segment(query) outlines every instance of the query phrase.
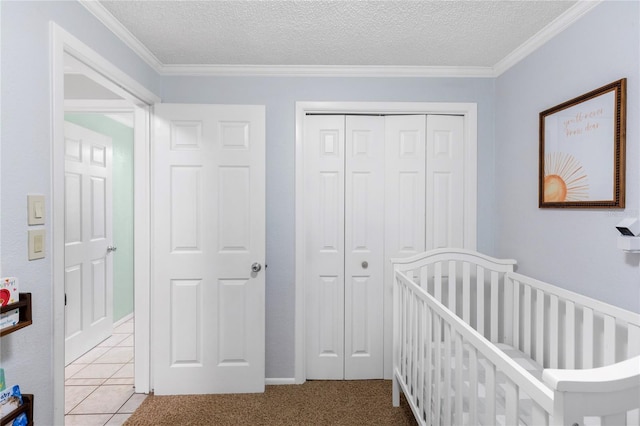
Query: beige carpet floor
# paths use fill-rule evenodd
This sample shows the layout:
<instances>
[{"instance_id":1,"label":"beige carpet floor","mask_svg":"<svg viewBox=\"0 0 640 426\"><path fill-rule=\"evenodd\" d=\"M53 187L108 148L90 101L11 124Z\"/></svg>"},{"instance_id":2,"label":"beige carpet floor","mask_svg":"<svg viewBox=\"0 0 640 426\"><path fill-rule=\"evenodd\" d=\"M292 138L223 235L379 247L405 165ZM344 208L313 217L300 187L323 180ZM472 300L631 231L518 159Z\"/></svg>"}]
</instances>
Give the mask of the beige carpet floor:
<instances>
[{"instance_id":1,"label":"beige carpet floor","mask_svg":"<svg viewBox=\"0 0 640 426\"><path fill-rule=\"evenodd\" d=\"M150 395L126 422L124 426L155 425L416 425L409 406L402 396L400 408L393 408L391 397L391 381L379 380L367 380L365 381L309 381L302 385L267 386L264 394L206 395L165 396Z\"/></svg>"}]
</instances>

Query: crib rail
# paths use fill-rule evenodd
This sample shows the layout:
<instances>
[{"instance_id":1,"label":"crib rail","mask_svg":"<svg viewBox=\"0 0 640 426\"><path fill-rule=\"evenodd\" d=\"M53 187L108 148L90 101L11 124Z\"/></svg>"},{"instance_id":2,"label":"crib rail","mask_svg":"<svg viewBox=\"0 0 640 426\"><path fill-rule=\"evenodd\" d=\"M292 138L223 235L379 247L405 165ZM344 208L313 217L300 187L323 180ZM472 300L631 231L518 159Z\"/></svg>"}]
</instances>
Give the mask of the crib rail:
<instances>
[{"instance_id":1,"label":"crib rail","mask_svg":"<svg viewBox=\"0 0 640 426\"><path fill-rule=\"evenodd\" d=\"M583 425L586 417L594 417L600 420L601 425L635 425L640 424L640 355L609 366L583 370L544 369L542 379L554 392L554 423L560 425Z\"/></svg>"},{"instance_id":2,"label":"crib rail","mask_svg":"<svg viewBox=\"0 0 640 426\"><path fill-rule=\"evenodd\" d=\"M506 287L513 296L512 310L513 314L513 332L512 345L528 355L545 368L560 369L589 369L613 364L640 355L640 315L540 281L517 273L507 273L505 279Z\"/></svg>"},{"instance_id":3,"label":"crib rail","mask_svg":"<svg viewBox=\"0 0 640 426\"><path fill-rule=\"evenodd\" d=\"M553 393L522 367L489 342L480 334L404 274L398 270L395 275L394 298L395 302L394 331L394 405L399 405L399 387L401 387L419 423L424 424L488 425L501 424L511 425L520 423L522 415L519 405L523 394L528 396L530 405L527 424L549 424L549 415L553 410Z\"/></svg>"}]
</instances>

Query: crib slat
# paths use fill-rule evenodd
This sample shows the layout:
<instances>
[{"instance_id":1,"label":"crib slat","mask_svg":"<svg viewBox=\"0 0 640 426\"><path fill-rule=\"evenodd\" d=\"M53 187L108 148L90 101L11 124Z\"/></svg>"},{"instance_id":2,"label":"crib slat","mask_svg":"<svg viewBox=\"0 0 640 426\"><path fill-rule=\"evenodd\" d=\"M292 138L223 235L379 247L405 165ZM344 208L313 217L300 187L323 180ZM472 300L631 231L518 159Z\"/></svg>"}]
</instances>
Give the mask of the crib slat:
<instances>
[{"instance_id":1,"label":"crib slat","mask_svg":"<svg viewBox=\"0 0 640 426\"><path fill-rule=\"evenodd\" d=\"M614 317L608 315L604 315L604 365L610 365L615 363L615 348L616 322Z\"/></svg>"},{"instance_id":2,"label":"crib slat","mask_svg":"<svg viewBox=\"0 0 640 426\"><path fill-rule=\"evenodd\" d=\"M550 297L550 310L549 337L550 357L549 368L558 368L558 327L559 325L558 320L559 314L558 301L558 297L552 294Z\"/></svg>"},{"instance_id":3,"label":"crib slat","mask_svg":"<svg viewBox=\"0 0 640 426\"><path fill-rule=\"evenodd\" d=\"M444 358L444 377L443 388L444 392L443 399L443 424L448 425L452 424L451 419L451 377L452 373L451 358L452 353L451 340L451 325L444 321L444 350L443 354Z\"/></svg>"},{"instance_id":4,"label":"crib slat","mask_svg":"<svg viewBox=\"0 0 640 426\"><path fill-rule=\"evenodd\" d=\"M456 295L457 291L456 284L457 279L456 272L456 261L449 261L449 269L448 274L449 272L448 285L448 307L453 314L457 314L456 303Z\"/></svg>"},{"instance_id":5,"label":"crib slat","mask_svg":"<svg viewBox=\"0 0 640 426\"><path fill-rule=\"evenodd\" d=\"M427 316L427 328L426 339L428 343L426 354L426 364L427 366L425 382L426 381L424 400L424 404L425 416L428 424L431 418L431 390L433 386L433 377L431 365L433 365L433 326L433 312L429 309Z\"/></svg>"},{"instance_id":6,"label":"crib slat","mask_svg":"<svg viewBox=\"0 0 640 426\"><path fill-rule=\"evenodd\" d=\"M441 410L441 399L440 395L441 387L440 379L442 371L441 363L442 361L442 320L438 315L434 313L434 339L435 337L434 352L435 363L433 380L434 382L434 392L432 404L433 404L433 424L437 425L441 424L440 418Z\"/></svg>"},{"instance_id":7,"label":"crib slat","mask_svg":"<svg viewBox=\"0 0 640 426\"><path fill-rule=\"evenodd\" d=\"M456 332L455 335L455 377L456 381L455 390L455 418L453 424L463 425L463 387L464 383L463 372L463 342L462 335Z\"/></svg>"},{"instance_id":8,"label":"crib slat","mask_svg":"<svg viewBox=\"0 0 640 426\"><path fill-rule=\"evenodd\" d=\"M476 314L476 330L480 335L485 336L484 327L484 314L485 300L484 291L485 287L484 282L484 268L479 266L478 265L477 272L477 278L476 282L477 292L477 299L476 301L477 305Z\"/></svg>"},{"instance_id":9,"label":"crib slat","mask_svg":"<svg viewBox=\"0 0 640 426\"><path fill-rule=\"evenodd\" d=\"M411 385L414 390L412 393L414 396L414 400L417 404L417 394L415 391L417 385L417 381L418 345L418 331L417 327L418 323L418 315L419 303L421 303L414 292L412 292L412 309L411 334L412 338L411 353Z\"/></svg>"},{"instance_id":10,"label":"crib slat","mask_svg":"<svg viewBox=\"0 0 640 426\"><path fill-rule=\"evenodd\" d=\"M531 424L536 425L545 426L549 424L549 420L548 413L537 403L533 402L532 406L531 419Z\"/></svg>"},{"instance_id":11,"label":"crib slat","mask_svg":"<svg viewBox=\"0 0 640 426\"><path fill-rule=\"evenodd\" d=\"M523 329L524 337L524 347L523 352L529 356L531 356L531 340L532 326L531 303L531 292L532 290L530 285L524 285L524 331Z\"/></svg>"},{"instance_id":12,"label":"crib slat","mask_svg":"<svg viewBox=\"0 0 640 426\"><path fill-rule=\"evenodd\" d=\"M434 296L438 302L442 302L442 266L441 262L437 262L434 266Z\"/></svg>"},{"instance_id":13,"label":"crib slat","mask_svg":"<svg viewBox=\"0 0 640 426\"><path fill-rule=\"evenodd\" d=\"M424 289L427 292L429 292L428 267L428 266L424 265L420 270L420 287Z\"/></svg>"},{"instance_id":14,"label":"crib slat","mask_svg":"<svg viewBox=\"0 0 640 426\"><path fill-rule=\"evenodd\" d=\"M407 299L406 295L407 291L406 285L402 284L399 290L400 292L400 298L399 296L401 306L400 311L401 315L400 322L400 338L401 342L400 347L400 366L399 366L401 374L404 380L405 376L406 348L406 331L407 309Z\"/></svg>"},{"instance_id":15,"label":"crib slat","mask_svg":"<svg viewBox=\"0 0 640 426\"><path fill-rule=\"evenodd\" d=\"M467 324L471 324L470 314L471 310L470 303L471 305L470 294L470 264L467 262L463 262L463 296L463 319Z\"/></svg>"},{"instance_id":16,"label":"crib slat","mask_svg":"<svg viewBox=\"0 0 640 426\"><path fill-rule=\"evenodd\" d=\"M513 324L513 347L521 351L522 347L520 341L520 288L521 286L519 281L513 279L513 303L514 307Z\"/></svg>"},{"instance_id":17,"label":"crib slat","mask_svg":"<svg viewBox=\"0 0 640 426\"><path fill-rule=\"evenodd\" d=\"M565 344L565 350L564 355L565 357L564 368L569 369L575 369L575 304L572 302L567 300L565 303L565 334L564 338Z\"/></svg>"},{"instance_id":18,"label":"crib slat","mask_svg":"<svg viewBox=\"0 0 640 426\"><path fill-rule=\"evenodd\" d=\"M628 358L631 358L635 356L640 355L640 326L632 324L628 324Z\"/></svg>"},{"instance_id":19,"label":"crib slat","mask_svg":"<svg viewBox=\"0 0 640 426\"><path fill-rule=\"evenodd\" d=\"M499 342L498 331L499 321L498 323L499 313L499 277L498 272L492 270L491 275L491 337L490 341L497 343Z\"/></svg>"},{"instance_id":20,"label":"crib slat","mask_svg":"<svg viewBox=\"0 0 640 426\"><path fill-rule=\"evenodd\" d=\"M582 331L582 369L588 369L593 368L594 342L594 318L593 309L584 306L582 309L583 314Z\"/></svg>"},{"instance_id":21,"label":"crib slat","mask_svg":"<svg viewBox=\"0 0 640 426\"><path fill-rule=\"evenodd\" d=\"M471 345L469 348L469 421L470 426L479 424L478 419L478 362L477 349Z\"/></svg>"},{"instance_id":22,"label":"crib slat","mask_svg":"<svg viewBox=\"0 0 640 426\"><path fill-rule=\"evenodd\" d=\"M501 342L508 344L513 346L513 322L512 320L514 316L513 295L513 290L514 286L512 280L504 276L503 275L504 297L504 315L502 323L504 324L503 334L501 337Z\"/></svg>"},{"instance_id":23,"label":"crib slat","mask_svg":"<svg viewBox=\"0 0 640 426\"><path fill-rule=\"evenodd\" d=\"M428 343L425 341L426 329L426 315L427 305L425 301L421 301L419 305L420 309L418 320L419 321L418 347L418 376L416 394L418 401L418 408L421 413L424 409L424 404L425 402L423 397L419 392L425 387L424 378L425 368L428 368L428 365L425 365L425 349Z\"/></svg>"},{"instance_id":24,"label":"crib slat","mask_svg":"<svg viewBox=\"0 0 640 426\"><path fill-rule=\"evenodd\" d=\"M512 380L507 379L505 385L505 414L506 418L505 425L518 425L519 409L519 389L516 384L511 381Z\"/></svg>"},{"instance_id":25,"label":"crib slat","mask_svg":"<svg viewBox=\"0 0 640 426\"><path fill-rule=\"evenodd\" d=\"M485 376L486 387L485 404L486 402L485 413L486 415L485 424L491 425L496 423L496 366L490 363L486 363Z\"/></svg>"},{"instance_id":26,"label":"crib slat","mask_svg":"<svg viewBox=\"0 0 640 426\"><path fill-rule=\"evenodd\" d=\"M539 289L536 292L536 349L536 354L534 358L540 365L544 365L544 331L545 329L544 318L545 320L544 311L545 306L544 301L544 292Z\"/></svg>"}]
</instances>

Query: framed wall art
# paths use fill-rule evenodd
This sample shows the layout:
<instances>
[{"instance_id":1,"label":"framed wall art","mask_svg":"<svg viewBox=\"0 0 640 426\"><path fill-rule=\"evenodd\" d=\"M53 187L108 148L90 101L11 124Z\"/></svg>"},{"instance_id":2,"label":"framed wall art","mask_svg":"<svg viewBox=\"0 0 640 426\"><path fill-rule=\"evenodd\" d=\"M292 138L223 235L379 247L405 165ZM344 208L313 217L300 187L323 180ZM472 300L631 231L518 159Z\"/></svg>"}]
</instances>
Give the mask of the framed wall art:
<instances>
[{"instance_id":1,"label":"framed wall art","mask_svg":"<svg viewBox=\"0 0 640 426\"><path fill-rule=\"evenodd\" d=\"M626 125L626 79L621 79L549 109L540 113L539 122L540 151L539 164L539 208L625 208L625 147Z\"/></svg>"}]
</instances>

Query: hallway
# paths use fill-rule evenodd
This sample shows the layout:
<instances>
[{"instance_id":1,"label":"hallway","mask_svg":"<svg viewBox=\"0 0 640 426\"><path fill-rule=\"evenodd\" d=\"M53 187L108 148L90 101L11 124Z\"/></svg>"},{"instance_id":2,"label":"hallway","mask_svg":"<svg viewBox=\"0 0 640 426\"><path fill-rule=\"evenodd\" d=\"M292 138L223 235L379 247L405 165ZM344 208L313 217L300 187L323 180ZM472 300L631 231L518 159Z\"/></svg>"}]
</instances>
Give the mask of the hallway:
<instances>
[{"instance_id":1,"label":"hallway","mask_svg":"<svg viewBox=\"0 0 640 426\"><path fill-rule=\"evenodd\" d=\"M107 425L111 426L120 425L132 414L147 396L143 394L134 394L134 370L133 365L134 351L133 328L134 320L132 318L114 328L112 336L70 364L65 369L65 426L80 425L84 426L95 425Z\"/></svg>"}]
</instances>

